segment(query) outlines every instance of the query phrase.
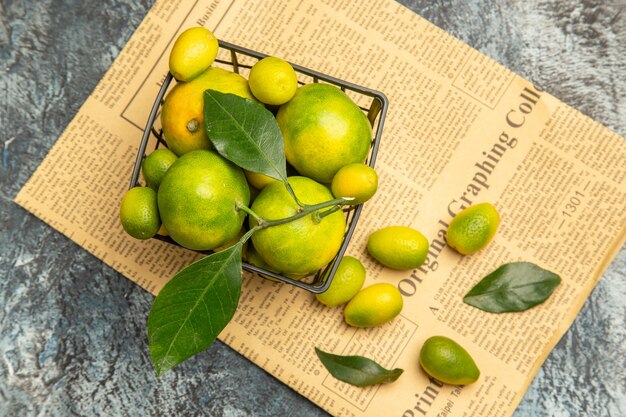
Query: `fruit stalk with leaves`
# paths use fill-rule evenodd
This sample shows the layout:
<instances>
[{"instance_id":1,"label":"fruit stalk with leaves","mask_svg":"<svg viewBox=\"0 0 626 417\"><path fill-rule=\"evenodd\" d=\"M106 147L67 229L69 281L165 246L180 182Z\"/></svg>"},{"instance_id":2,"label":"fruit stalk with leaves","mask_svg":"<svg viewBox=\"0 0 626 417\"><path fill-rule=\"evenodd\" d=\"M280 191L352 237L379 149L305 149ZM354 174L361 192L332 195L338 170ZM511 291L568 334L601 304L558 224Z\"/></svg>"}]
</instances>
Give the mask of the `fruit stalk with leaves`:
<instances>
[{"instance_id":1,"label":"fruit stalk with leaves","mask_svg":"<svg viewBox=\"0 0 626 417\"><path fill-rule=\"evenodd\" d=\"M300 219L306 216L313 216L314 221L318 222L351 202L352 198L337 198L316 204L304 204L299 200L287 179L285 155L282 134L273 115L262 105L231 94L224 94L211 89L204 92L204 116L206 132L218 153L240 167L249 171L263 174L282 182L298 206L297 213L286 218L270 220L259 215L244 204L237 205L236 209L246 212L253 220L254 226L242 236L238 242L223 251L213 253L181 270L164 286L153 303L148 320L148 338L150 354L158 376L187 359L207 349L231 320L238 306L242 283L242 252L244 243L256 232Z\"/></svg>"}]
</instances>

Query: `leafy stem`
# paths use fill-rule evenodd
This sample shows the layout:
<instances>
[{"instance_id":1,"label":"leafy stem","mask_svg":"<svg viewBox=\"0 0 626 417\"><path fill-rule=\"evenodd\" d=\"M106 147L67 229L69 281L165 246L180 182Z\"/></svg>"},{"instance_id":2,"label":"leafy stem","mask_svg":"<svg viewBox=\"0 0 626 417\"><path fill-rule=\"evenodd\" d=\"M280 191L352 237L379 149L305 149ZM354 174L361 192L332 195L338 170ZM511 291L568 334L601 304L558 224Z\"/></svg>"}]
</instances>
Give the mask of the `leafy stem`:
<instances>
[{"instance_id":1,"label":"leafy stem","mask_svg":"<svg viewBox=\"0 0 626 417\"><path fill-rule=\"evenodd\" d=\"M250 208L242 204L238 204L237 208L246 212L256 221L257 225L244 235L241 240L242 243L257 230L290 222L306 216L310 214L315 213L317 219L321 221L322 218L336 211L351 200L350 198L337 198L322 203L311 205L303 205L299 211L292 216L281 219L273 220L269 220L262 217L257 214ZM323 212L318 211L329 207L333 208Z\"/></svg>"},{"instance_id":2,"label":"leafy stem","mask_svg":"<svg viewBox=\"0 0 626 417\"><path fill-rule=\"evenodd\" d=\"M153 303L148 319L148 336L151 358L158 376L187 359L208 348L231 320L238 306L242 284L242 254L244 244L257 230L287 223L312 214L317 222L348 203L351 199L337 198L320 204L306 205L299 200L287 180L284 144L281 132L273 115L261 104L233 95L207 89L204 94L204 112L205 130L218 153L238 166L252 172L260 173L283 182L287 190L297 204L296 212L293 216L276 220L265 219L243 204L237 204L236 208L248 214L256 224L246 232L236 244L222 251L213 253L181 270L165 284Z\"/></svg>"},{"instance_id":3,"label":"leafy stem","mask_svg":"<svg viewBox=\"0 0 626 417\"><path fill-rule=\"evenodd\" d=\"M243 244L258 230L262 228L258 225L252 228L242 236L239 242L239 243Z\"/></svg>"},{"instance_id":4,"label":"leafy stem","mask_svg":"<svg viewBox=\"0 0 626 417\"><path fill-rule=\"evenodd\" d=\"M340 205L345 205L350 200L343 198L339 198L331 200L325 202L313 205L304 205L301 210L292 216L286 218L275 220L268 220L264 219L263 228L268 227L274 226L290 222L306 216L313 213L325 208Z\"/></svg>"}]
</instances>

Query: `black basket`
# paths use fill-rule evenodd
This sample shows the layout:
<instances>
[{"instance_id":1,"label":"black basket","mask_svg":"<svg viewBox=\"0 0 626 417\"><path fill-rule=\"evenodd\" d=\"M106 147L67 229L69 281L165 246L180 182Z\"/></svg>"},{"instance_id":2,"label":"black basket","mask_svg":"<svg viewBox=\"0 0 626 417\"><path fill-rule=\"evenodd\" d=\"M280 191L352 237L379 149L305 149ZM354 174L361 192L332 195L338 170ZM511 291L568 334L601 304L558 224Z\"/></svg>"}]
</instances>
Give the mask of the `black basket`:
<instances>
[{"instance_id":1,"label":"black basket","mask_svg":"<svg viewBox=\"0 0 626 417\"><path fill-rule=\"evenodd\" d=\"M373 128L374 136L368 157L366 162L374 168L384 122L389 103L386 97L383 93L340 80L335 78L291 63L298 76L299 84L303 84L322 82L337 86L354 100L366 114ZM345 207L344 212L348 224L343 242L337 255L325 268L317 272L314 277L300 281L243 262L243 269L260 274L264 278L285 282L313 293L320 293L326 291L332 281L340 260L344 255L357 224L363 205ZM169 72L157 95L150 113L141 141L134 166L130 184L130 188L137 186L142 162L151 134L157 139L157 147L166 145L162 138L161 132L156 130L153 126L166 92L173 78ZM220 49L214 65L225 67L236 73L248 71L256 61L268 56L224 41L219 41ZM179 245L168 237L158 235L154 238L173 244ZM369 101L367 105L360 104L366 100Z\"/></svg>"}]
</instances>

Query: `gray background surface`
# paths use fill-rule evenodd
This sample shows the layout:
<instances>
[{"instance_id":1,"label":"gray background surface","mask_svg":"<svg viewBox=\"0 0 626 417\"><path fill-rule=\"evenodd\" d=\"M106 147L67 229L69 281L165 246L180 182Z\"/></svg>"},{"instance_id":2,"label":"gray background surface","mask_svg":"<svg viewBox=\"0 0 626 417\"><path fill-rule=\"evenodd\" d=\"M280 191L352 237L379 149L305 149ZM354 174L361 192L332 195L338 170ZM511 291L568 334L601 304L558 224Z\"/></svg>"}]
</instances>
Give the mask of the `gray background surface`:
<instances>
[{"instance_id":1,"label":"gray background surface","mask_svg":"<svg viewBox=\"0 0 626 417\"><path fill-rule=\"evenodd\" d=\"M157 381L148 357L145 323L153 297L12 202L14 198L123 47L154 1L150 0L60 0L20 1L0 0L0 119L1 183L0 202L0 416L153 416L196 415L219 416L324 416L328 414L221 343ZM402 1L414 11L523 76L539 84L559 98L624 136L626 129L626 1L499 1ZM545 362L514 416L626 416L626 252L623 248L584 306L577 320Z\"/></svg>"}]
</instances>

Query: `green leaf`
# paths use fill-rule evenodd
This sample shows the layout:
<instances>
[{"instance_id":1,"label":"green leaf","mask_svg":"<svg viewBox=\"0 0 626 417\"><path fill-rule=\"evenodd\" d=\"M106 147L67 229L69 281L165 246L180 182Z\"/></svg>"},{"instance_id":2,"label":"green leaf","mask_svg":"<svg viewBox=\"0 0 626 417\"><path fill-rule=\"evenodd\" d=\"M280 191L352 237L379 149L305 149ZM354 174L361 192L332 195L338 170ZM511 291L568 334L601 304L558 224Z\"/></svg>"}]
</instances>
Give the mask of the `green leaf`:
<instances>
[{"instance_id":1,"label":"green leaf","mask_svg":"<svg viewBox=\"0 0 626 417\"><path fill-rule=\"evenodd\" d=\"M241 261L242 243L240 242L226 250L212 254L186 267L175 275L163 288L154 301L148 319L148 339L152 361L159 376L183 361L208 348L231 319L238 305L242 282Z\"/></svg>"},{"instance_id":2,"label":"green leaf","mask_svg":"<svg viewBox=\"0 0 626 417\"><path fill-rule=\"evenodd\" d=\"M241 167L247 170L267 175L278 180L286 181L286 164L283 138L279 127L274 116L263 105L232 94L226 94L213 90L206 90L204 94L204 112L205 128L208 136L218 152L224 157Z\"/></svg>"},{"instance_id":3,"label":"green leaf","mask_svg":"<svg viewBox=\"0 0 626 417\"><path fill-rule=\"evenodd\" d=\"M533 263L525 262L516 262L503 265L485 277L465 295L463 302L488 312L513 312L525 310L544 302L561 282L561 278L556 274L541 268Z\"/></svg>"},{"instance_id":4,"label":"green leaf","mask_svg":"<svg viewBox=\"0 0 626 417\"><path fill-rule=\"evenodd\" d=\"M317 356L332 376L342 381L355 386L361 387L392 382L398 379L403 372L403 369L398 368L391 370L387 370L374 361L368 358L360 356L344 356L327 353L315 348Z\"/></svg>"}]
</instances>

